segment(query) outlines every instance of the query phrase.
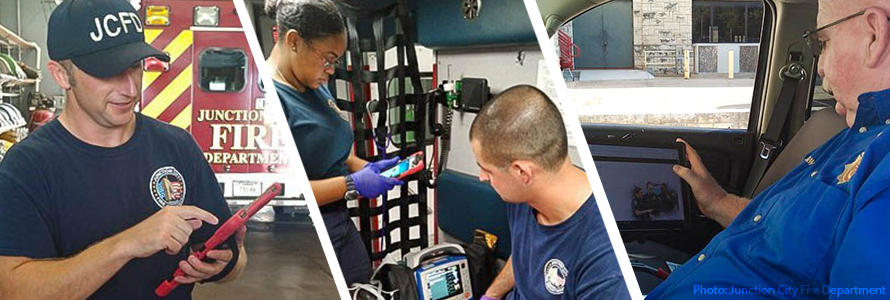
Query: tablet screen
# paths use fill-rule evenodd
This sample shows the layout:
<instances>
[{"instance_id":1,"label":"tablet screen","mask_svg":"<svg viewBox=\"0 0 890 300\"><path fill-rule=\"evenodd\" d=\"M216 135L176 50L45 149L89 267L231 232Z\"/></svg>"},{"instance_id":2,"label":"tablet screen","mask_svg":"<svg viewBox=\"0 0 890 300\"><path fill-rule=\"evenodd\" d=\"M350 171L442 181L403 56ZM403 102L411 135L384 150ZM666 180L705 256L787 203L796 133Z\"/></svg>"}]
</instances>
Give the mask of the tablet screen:
<instances>
[{"instance_id":1,"label":"tablet screen","mask_svg":"<svg viewBox=\"0 0 890 300\"><path fill-rule=\"evenodd\" d=\"M672 170L673 165L678 164L679 152L677 148L651 148L601 145L589 145L590 150L616 222L621 230L651 230L680 228L684 226L688 217L688 207L687 194L684 183Z\"/></svg>"},{"instance_id":2,"label":"tablet screen","mask_svg":"<svg viewBox=\"0 0 890 300\"><path fill-rule=\"evenodd\" d=\"M385 171L379 174L382 176L392 178L396 178L403 173L409 170L411 163L409 159L405 159L400 162L396 165Z\"/></svg>"}]
</instances>

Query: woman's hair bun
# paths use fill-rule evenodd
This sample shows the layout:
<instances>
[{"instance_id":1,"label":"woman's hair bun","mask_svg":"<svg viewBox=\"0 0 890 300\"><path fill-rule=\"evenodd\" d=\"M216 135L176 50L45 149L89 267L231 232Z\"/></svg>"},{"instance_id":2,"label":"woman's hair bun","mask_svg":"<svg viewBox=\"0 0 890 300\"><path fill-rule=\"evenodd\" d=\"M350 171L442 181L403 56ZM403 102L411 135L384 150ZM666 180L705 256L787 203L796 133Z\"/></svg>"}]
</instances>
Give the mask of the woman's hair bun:
<instances>
[{"instance_id":1,"label":"woman's hair bun","mask_svg":"<svg viewBox=\"0 0 890 300\"><path fill-rule=\"evenodd\" d=\"M277 9L279 4L282 0L266 0L264 10L266 15L271 18L274 19L276 18Z\"/></svg>"}]
</instances>

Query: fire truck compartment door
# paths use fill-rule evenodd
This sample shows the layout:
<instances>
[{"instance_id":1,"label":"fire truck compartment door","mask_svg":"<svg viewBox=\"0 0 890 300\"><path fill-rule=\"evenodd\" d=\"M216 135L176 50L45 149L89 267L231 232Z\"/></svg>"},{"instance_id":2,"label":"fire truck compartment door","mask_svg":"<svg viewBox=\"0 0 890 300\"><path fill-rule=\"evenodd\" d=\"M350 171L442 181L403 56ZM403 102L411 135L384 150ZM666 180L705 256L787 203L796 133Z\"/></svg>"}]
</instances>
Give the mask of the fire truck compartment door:
<instances>
[{"instance_id":1,"label":"fire truck compartment door","mask_svg":"<svg viewBox=\"0 0 890 300\"><path fill-rule=\"evenodd\" d=\"M256 160L256 154L260 153L251 120L257 118L256 113L251 113L253 108L250 83L252 77L247 75L253 64L244 32L240 31L195 30L193 49L194 74L193 95L193 116L192 133L216 173L248 173L251 160Z\"/></svg>"}]
</instances>

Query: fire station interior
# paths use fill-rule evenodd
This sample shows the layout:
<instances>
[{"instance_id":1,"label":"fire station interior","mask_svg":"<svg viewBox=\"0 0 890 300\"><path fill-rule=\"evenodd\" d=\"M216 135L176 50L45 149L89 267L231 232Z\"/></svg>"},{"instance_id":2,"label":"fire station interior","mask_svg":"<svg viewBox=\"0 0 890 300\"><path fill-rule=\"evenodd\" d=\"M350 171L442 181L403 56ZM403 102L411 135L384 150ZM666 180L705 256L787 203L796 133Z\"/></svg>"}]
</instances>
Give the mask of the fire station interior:
<instances>
[{"instance_id":1,"label":"fire station interior","mask_svg":"<svg viewBox=\"0 0 890 300\"><path fill-rule=\"evenodd\" d=\"M54 102L59 100L60 90L51 83L44 82L41 78L46 78L48 74L41 74L41 63L46 61L47 57L41 50L45 47L45 23L42 31L22 26L26 21L18 21L18 17L23 14L34 13L42 15L45 11L38 5L16 1L1 1L0 6L0 61L0 119L0 160L12 145L27 136L32 115L36 116L37 121L45 120L52 116L51 110L56 106Z\"/></svg>"},{"instance_id":2,"label":"fire station interior","mask_svg":"<svg viewBox=\"0 0 890 300\"><path fill-rule=\"evenodd\" d=\"M517 84L532 84L545 91L554 101L558 101L548 69L530 22L516 22L529 19L522 1L494 1L464 9L462 1L336 1L348 22L347 31L354 32L341 66L331 78L329 86L345 119L352 123L356 139L354 150L357 156L373 161L383 157L408 156L423 150L424 170L403 179L406 184L377 199L360 199L348 203L353 220L359 230L377 273L373 279L381 282L382 286L369 286L352 290L362 299L377 299L397 292L405 299L466 299L480 297L510 253L510 239L505 204L487 183L479 181L479 171L469 143L469 128L481 106L501 91ZM393 288L414 275L399 277L391 274L425 274L431 270L419 267L421 262L432 262L433 270L449 270L458 279L442 290L464 292L451 295L437 295L430 290L414 288ZM248 4L260 44L268 56L274 44L272 20L263 14L263 1L255 0ZM451 263L465 259L485 270L465 271L466 263L458 269L449 269ZM582 165L576 146L570 142L569 152L575 165ZM386 44L385 50L374 45Z\"/></svg>"},{"instance_id":3,"label":"fire station interior","mask_svg":"<svg viewBox=\"0 0 890 300\"><path fill-rule=\"evenodd\" d=\"M710 119L700 126L669 124L646 125L612 118L580 116L583 130L617 221L640 288L645 295L666 278L672 269L700 251L723 227L701 214L686 187L688 211L680 224L636 227L620 219L615 203L626 195L610 192L608 169L609 159L598 160L597 150L612 147L635 147L676 148L675 139L681 137L695 147L709 171L727 192L753 198L801 162L806 154L846 127L844 120L834 110L834 98L822 90L816 67L817 63L802 37L806 31L815 29L817 0L768 1L691 1L692 41L681 49L690 49L688 70L682 68L684 52L671 50L680 67L660 76L661 66L651 67L651 58L617 72L646 72L650 74L646 88L656 87L661 82L669 82L679 89L696 83L720 82L709 87L721 92L706 94L708 101L736 97L748 102L737 113L750 117L737 125L713 124L715 119ZM583 45L587 37L575 26L573 40L569 40L571 24L590 24L585 18L595 15L601 17L619 6L631 7L630 1L594 1L562 0L558 1L537 1L549 35L561 41L562 46ZM631 89L638 88L615 80L584 81L584 74L616 72L607 68L578 66L582 60L576 57L603 49L588 45L590 49L563 50L560 63L573 95L581 94L585 84ZM734 78L714 65L714 74L707 74L704 58L708 47L719 49L730 48L741 54L744 47L753 47L757 59L748 72L735 70ZM677 1L661 1L650 10L634 7L632 33L646 39L645 26L660 23L658 18L671 10L670 18L684 16ZM730 24L719 22L732 11L749 12L761 9L762 23L749 24L745 37L737 27L734 35L726 37ZM670 40L661 38L681 36L660 28L663 35L651 42L633 43L634 49L651 54L646 43L658 43ZM653 101L674 101L663 93L663 97L655 96ZM601 21L591 32L604 29ZM736 21L749 19L740 13ZM786 93L781 90L787 85L792 85ZM574 102L583 101L583 97L574 97ZM624 101L644 101L631 97ZM696 91L689 89L686 98ZM743 89L735 86L749 84Z\"/></svg>"}]
</instances>

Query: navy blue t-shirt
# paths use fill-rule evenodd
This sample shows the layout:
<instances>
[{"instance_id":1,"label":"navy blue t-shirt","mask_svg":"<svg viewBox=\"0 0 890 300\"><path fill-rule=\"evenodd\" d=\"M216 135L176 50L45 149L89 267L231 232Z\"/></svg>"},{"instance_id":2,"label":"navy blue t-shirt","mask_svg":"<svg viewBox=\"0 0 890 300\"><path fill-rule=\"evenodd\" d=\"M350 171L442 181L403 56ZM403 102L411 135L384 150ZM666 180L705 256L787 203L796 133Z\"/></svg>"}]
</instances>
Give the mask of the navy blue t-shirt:
<instances>
[{"instance_id":1,"label":"navy blue t-shirt","mask_svg":"<svg viewBox=\"0 0 890 300\"><path fill-rule=\"evenodd\" d=\"M591 196L571 217L559 224L551 226L540 225L536 218L537 212L527 204L508 204L508 212L512 241L512 262L515 284L513 291L509 295L509 299L517 300L522 299L630 299L629 293L605 228L593 196Z\"/></svg>"},{"instance_id":2,"label":"navy blue t-shirt","mask_svg":"<svg viewBox=\"0 0 890 300\"><path fill-rule=\"evenodd\" d=\"M109 148L90 145L76 138L57 120L52 121L13 147L0 165L0 256L21 256L38 259L71 257L96 243L134 226L167 205L187 205L196 206L215 215L221 223L232 216L214 175L193 138L186 131L136 113L136 131L128 141L117 147ZM161 251L149 257L131 260L92 295L90 299L155 299L154 290L163 280L170 279L180 260L186 259L189 251L185 250L176 255L169 255ZM206 223L189 237L190 244L206 241L218 227ZM191 299L192 284L176 288L166 299ZM218 279L226 275L234 265L234 261L210 281ZM233 238L226 242L237 258L238 251Z\"/></svg>"},{"instance_id":3,"label":"navy blue t-shirt","mask_svg":"<svg viewBox=\"0 0 890 300\"><path fill-rule=\"evenodd\" d=\"M300 92L282 83L275 81L275 85L290 129L306 173L309 180L318 180L347 175L351 172L345 162L349 157L354 140L354 135L350 124L340 116L336 108L334 99L326 87L322 86L317 89L308 89L304 92ZM320 207L323 218L332 240L338 238L344 231L344 226L351 226L345 201L337 201Z\"/></svg>"}]
</instances>

